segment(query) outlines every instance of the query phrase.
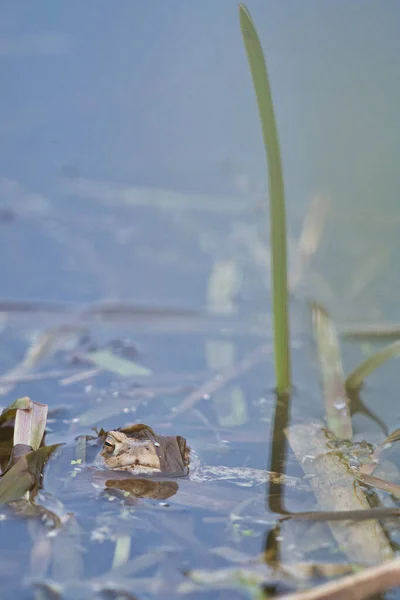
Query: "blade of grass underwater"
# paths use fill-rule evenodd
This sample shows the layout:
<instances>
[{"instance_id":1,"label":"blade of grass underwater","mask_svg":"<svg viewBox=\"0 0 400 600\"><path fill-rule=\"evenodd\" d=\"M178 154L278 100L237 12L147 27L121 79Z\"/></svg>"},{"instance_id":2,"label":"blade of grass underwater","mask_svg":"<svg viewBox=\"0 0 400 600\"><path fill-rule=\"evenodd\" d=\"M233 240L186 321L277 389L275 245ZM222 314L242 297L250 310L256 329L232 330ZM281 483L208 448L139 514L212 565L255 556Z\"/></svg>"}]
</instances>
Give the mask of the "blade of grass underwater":
<instances>
[{"instance_id":1,"label":"blade of grass underwater","mask_svg":"<svg viewBox=\"0 0 400 600\"><path fill-rule=\"evenodd\" d=\"M273 307L275 358L275 366L278 394L287 394L291 387L291 367L289 338L287 259L285 197L280 152L273 105L266 65L262 48L250 14L245 5L239 3L239 13L241 30L257 100L266 155L269 181L270 230L271 242Z\"/></svg>"},{"instance_id":2,"label":"blade of grass underwater","mask_svg":"<svg viewBox=\"0 0 400 600\"><path fill-rule=\"evenodd\" d=\"M83 358L88 360L98 367L112 372L121 376L129 377L146 376L151 375L151 370L137 363L116 355L108 350L99 350L80 355Z\"/></svg>"},{"instance_id":3,"label":"blade of grass underwater","mask_svg":"<svg viewBox=\"0 0 400 600\"><path fill-rule=\"evenodd\" d=\"M347 397L338 338L334 324L328 313L322 307L313 302L312 311L314 330L317 344L319 367L322 381L325 404L325 408L328 427L337 438L351 440L352 438L352 425L349 407L349 401Z\"/></svg>"},{"instance_id":4,"label":"blade of grass underwater","mask_svg":"<svg viewBox=\"0 0 400 600\"><path fill-rule=\"evenodd\" d=\"M14 445L21 444L25 444L31 446L33 450L37 450L40 446L46 427L48 407L47 405L31 401L29 408L22 409L18 409L15 417L14 436Z\"/></svg>"},{"instance_id":5,"label":"blade of grass underwater","mask_svg":"<svg viewBox=\"0 0 400 600\"><path fill-rule=\"evenodd\" d=\"M53 580L62 583L84 579L84 547L82 537L83 535L82 528L77 522L76 517L73 513L69 513L68 519L63 521L63 526L52 540L53 546L51 569L50 573ZM76 589L73 593L72 597L77 596ZM56 598L62 598L57 593ZM36 577L36 573L31 573Z\"/></svg>"},{"instance_id":6,"label":"blade of grass underwater","mask_svg":"<svg viewBox=\"0 0 400 600\"><path fill-rule=\"evenodd\" d=\"M296 258L297 264L290 279L289 288L292 293L299 284L303 277L307 266L317 250L321 241L326 223L327 217L330 207L330 201L324 196L318 195L312 198L308 211L304 220L301 234L299 240Z\"/></svg>"},{"instance_id":7,"label":"blade of grass underwater","mask_svg":"<svg viewBox=\"0 0 400 600\"><path fill-rule=\"evenodd\" d=\"M347 389L351 390L360 388L367 377L385 362L390 359L400 355L400 340L386 346L375 353L359 365L347 378L345 383Z\"/></svg>"},{"instance_id":8,"label":"blade of grass underwater","mask_svg":"<svg viewBox=\"0 0 400 600\"><path fill-rule=\"evenodd\" d=\"M75 344L79 336L84 330L83 326L65 325L43 332L38 339L32 343L26 351L23 360L10 370L2 375L2 382L0 386L0 395L5 395L15 386L15 382L19 377L23 377L32 372L40 363L54 355L57 351L62 350L69 349L74 342Z\"/></svg>"}]
</instances>

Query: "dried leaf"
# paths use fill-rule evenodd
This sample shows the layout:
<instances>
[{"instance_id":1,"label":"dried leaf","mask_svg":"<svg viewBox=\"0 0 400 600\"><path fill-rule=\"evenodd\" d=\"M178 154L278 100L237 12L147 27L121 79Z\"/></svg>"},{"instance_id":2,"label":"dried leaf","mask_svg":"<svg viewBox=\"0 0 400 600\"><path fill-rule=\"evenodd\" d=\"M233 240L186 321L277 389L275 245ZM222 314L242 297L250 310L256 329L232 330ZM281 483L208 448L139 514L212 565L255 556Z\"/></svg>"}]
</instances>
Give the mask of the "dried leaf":
<instances>
[{"instance_id":1,"label":"dried leaf","mask_svg":"<svg viewBox=\"0 0 400 600\"><path fill-rule=\"evenodd\" d=\"M17 411L19 409L25 410L30 408L32 403L29 397L22 397L13 402L13 403L3 410L0 416L0 427L5 423L14 419Z\"/></svg>"},{"instance_id":2,"label":"dried leaf","mask_svg":"<svg viewBox=\"0 0 400 600\"><path fill-rule=\"evenodd\" d=\"M335 326L330 316L322 307L313 302L312 311L314 328L318 351L319 366L323 387L325 402L326 417L329 428L337 438L351 440L352 438L352 425L349 407L349 401L347 397L339 343Z\"/></svg>"},{"instance_id":3,"label":"dried leaf","mask_svg":"<svg viewBox=\"0 0 400 600\"><path fill-rule=\"evenodd\" d=\"M0 504L7 503L21 498L27 492L31 490L38 481L42 469L51 454L60 444L43 447L28 453L22 457L8 470L4 474L0 480Z\"/></svg>"},{"instance_id":4,"label":"dried leaf","mask_svg":"<svg viewBox=\"0 0 400 600\"><path fill-rule=\"evenodd\" d=\"M48 407L47 405L34 402L30 402L29 408L23 409L19 408L16 413L14 431L14 445L21 444L25 444L31 446L33 450L37 450L39 448L42 441L46 426Z\"/></svg>"},{"instance_id":5,"label":"dried leaf","mask_svg":"<svg viewBox=\"0 0 400 600\"><path fill-rule=\"evenodd\" d=\"M34 519L40 519L43 523L45 520L47 528L57 529L61 527L61 519L52 511L40 505L31 502L25 499L15 501L11 502L10 501L9 506L14 514L21 518Z\"/></svg>"}]
</instances>

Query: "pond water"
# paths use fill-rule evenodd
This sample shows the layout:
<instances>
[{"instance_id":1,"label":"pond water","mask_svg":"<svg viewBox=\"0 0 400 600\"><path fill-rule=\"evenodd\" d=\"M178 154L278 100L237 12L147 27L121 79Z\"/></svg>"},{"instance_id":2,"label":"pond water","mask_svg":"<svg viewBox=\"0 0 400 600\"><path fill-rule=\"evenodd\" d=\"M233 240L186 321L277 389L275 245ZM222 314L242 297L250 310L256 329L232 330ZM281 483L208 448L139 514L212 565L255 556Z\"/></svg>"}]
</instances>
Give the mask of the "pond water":
<instances>
[{"instance_id":1,"label":"pond water","mask_svg":"<svg viewBox=\"0 0 400 600\"><path fill-rule=\"evenodd\" d=\"M347 563L324 524L277 525L282 512L316 509L316 499L304 485L270 486L251 477L208 481L182 479L174 496L133 501L131 496L105 487L81 461L82 447L75 438L135 423L146 423L161 435L183 435L204 466L283 470L298 483L304 473L292 453L283 454L271 445L275 407L265 163L255 102L240 33L236 3L230 0L191 2L176 0L142 3L73 0L63 6L47 1L27 7L8 3L1 10L0 51L2 70L0 174L1 298L0 390L2 408L24 394L50 406L46 444L65 443L61 452L49 461L38 501L64 521L60 529L0 510L0 575L2 599L171 598L260 598L260 585L273 594L306 586L297 572L281 572L276 564ZM289 412L291 423L324 416L308 300L320 301L340 324L398 319L397 252L399 125L400 76L398 71L400 6L396 2L352 4L342 1L288 3L254 1L248 3L268 61L284 165L287 195L291 268L295 270L297 241L311 199L319 194L330 199L330 211L321 245L292 297L291 316L295 390ZM400 414L395 405L397 368L395 360L373 376L361 399L381 421L359 412L354 417L356 439L377 443L399 426ZM373 346L348 341L342 345L345 368L349 372ZM110 353L131 362L131 372L122 375L110 362ZM102 352L109 364L95 366L90 353ZM396 455L389 457L397 478ZM398 543L395 524L390 539Z\"/></svg>"}]
</instances>

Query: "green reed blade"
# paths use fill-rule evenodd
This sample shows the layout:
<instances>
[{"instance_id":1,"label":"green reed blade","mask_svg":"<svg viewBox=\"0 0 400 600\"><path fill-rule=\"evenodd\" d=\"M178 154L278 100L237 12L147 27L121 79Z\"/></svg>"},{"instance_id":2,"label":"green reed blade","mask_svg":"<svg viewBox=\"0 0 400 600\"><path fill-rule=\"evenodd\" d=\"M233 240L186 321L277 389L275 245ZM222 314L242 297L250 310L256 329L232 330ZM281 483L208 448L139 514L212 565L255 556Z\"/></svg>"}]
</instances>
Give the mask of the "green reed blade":
<instances>
[{"instance_id":1,"label":"green reed blade","mask_svg":"<svg viewBox=\"0 0 400 600\"><path fill-rule=\"evenodd\" d=\"M239 4L240 25L254 87L256 95L267 161L269 181L270 229L272 265L272 283L274 326L275 368L278 394L285 394L291 389L291 368L289 340L287 262L285 198L280 151L272 99L263 51L256 31L249 12L244 4Z\"/></svg>"}]
</instances>

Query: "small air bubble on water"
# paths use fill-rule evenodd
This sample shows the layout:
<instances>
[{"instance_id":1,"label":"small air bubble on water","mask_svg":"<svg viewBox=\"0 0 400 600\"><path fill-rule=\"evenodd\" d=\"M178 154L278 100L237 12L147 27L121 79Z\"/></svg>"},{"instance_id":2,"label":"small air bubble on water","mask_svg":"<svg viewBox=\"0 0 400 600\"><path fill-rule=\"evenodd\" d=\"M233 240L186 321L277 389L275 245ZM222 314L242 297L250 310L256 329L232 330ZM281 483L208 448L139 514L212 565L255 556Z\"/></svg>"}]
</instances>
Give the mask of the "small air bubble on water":
<instances>
[{"instance_id":1,"label":"small air bubble on water","mask_svg":"<svg viewBox=\"0 0 400 600\"><path fill-rule=\"evenodd\" d=\"M203 396L204 401L205 400L209 400L211 399L211 395L207 393L206 392Z\"/></svg>"},{"instance_id":2,"label":"small air bubble on water","mask_svg":"<svg viewBox=\"0 0 400 600\"><path fill-rule=\"evenodd\" d=\"M50 538L54 538L57 536L58 532L55 530L51 530L46 533L46 537Z\"/></svg>"},{"instance_id":3,"label":"small air bubble on water","mask_svg":"<svg viewBox=\"0 0 400 600\"><path fill-rule=\"evenodd\" d=\"M339 398L335 400L333 404L334 408L338 410L342 410L342 409L346 408L346 402L341 398Z\"/></svg>"}]
</instances>

